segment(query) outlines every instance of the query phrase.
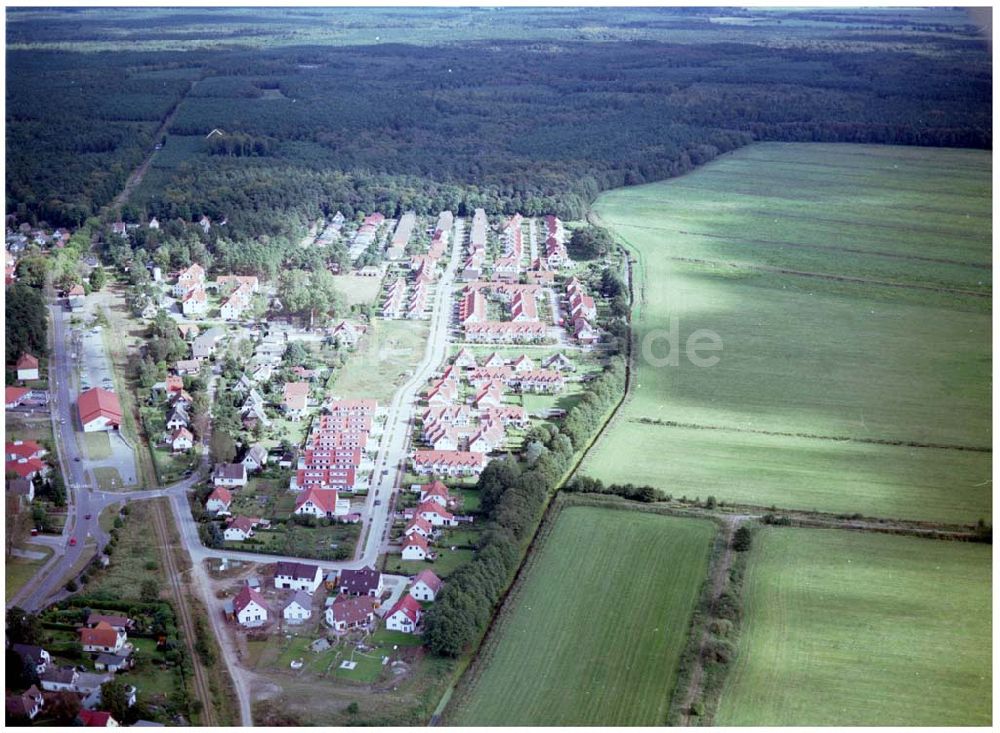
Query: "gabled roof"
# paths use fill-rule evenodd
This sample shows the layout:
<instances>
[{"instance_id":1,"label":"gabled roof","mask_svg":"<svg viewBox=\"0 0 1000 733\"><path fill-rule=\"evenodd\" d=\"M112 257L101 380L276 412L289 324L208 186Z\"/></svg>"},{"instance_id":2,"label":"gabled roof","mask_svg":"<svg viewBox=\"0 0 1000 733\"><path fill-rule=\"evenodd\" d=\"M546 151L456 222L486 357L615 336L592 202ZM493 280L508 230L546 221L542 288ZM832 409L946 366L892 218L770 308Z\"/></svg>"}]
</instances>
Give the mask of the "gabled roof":
<instances>
[{"instance_id":1,"label":"gabled roof","mask_svg":"<svg viewBox=\"0 0 1000 733\"><path fill-rule=\"evenodd\" d=\"M20 370L25 369L37 369L39 365L38 359L29 353L23 353L18 359L16 363L16 369Z\"/></svg>"},{"instance_id":2,"label":"gabled roof","mask_svg":"<svg viewBox=\"0 0 1000 733\"><path fill-rule=\"evenodd\" d=\"M312 601L312 597L306 590L298 590L293 596L285 608L287 608L293 604L297 604L305 609L311 609Z\"/></svg>"},{"instance_id":3,"label":"gabled roof","mask_svg":"<svg viewBox=\"0 0 1000 733\"><path fill-rule=\"evenodd\" d=\"M373 600L365 594L357 597L338 596L330 607L333 620L351 625L364 622L373 612Z\"/></svg>"},{"instance_id":4,"label":"gabled roof","mask_svg":"<svg viewBox=\"0 0 1000 733\"><path fill-rule=\"evenodd\" d=\"M338 491L331 489L322 489L314 486L310 486L297 497L295 505L296 510L303 506L308 502L312 502L316 506L325 512L331 514L335 512L338 495Z\"/></svg>"},{"instance_id":5,"label":"gabled roof","mask_svg":"<svg viewBox=\"0 0 1000 733\"><path fill-rule=\"evenodd\" d=\"M433 528L429 521L418 515L415 515L411 521L406 526L404 532L408 535L412 534L414 530L419 529L427 533L431 532Z\"/></svg>"},{"instance_id":6,"label":"gabled roof","mask_svg":"<svg viewBox=\"0 0 1000 733\"><path fill-rule=\"evenodd\" d=\"M408 547L417 547L425 551L428 549L428 544L425 538L418 534L414 533L406 537L402 545L404 549Z\"/></svg>"},{"instance_id":7,"label":"gabled roof","mask_svg":"<svg viewBox=\"0 0 1000 733\"><path fill-rule=\"evenodd\" d=\"M232 500L232 496L230 491L224 487L219 486L215 488L209 496L207 501L216 500L221 501L228 505Z\"/></svg>"},{"instance_id":8,"label":"gabled roof","mask_svg":"<svg viewBox=\"0 0 1000 733\"><path fill-rule=\"evenodd\" d=\"M387 617L395 614L399 612L403 613L412 623L417 623L422 612L422 607L418 601L410 595L403 595L400 599L393 607Z\"/></svg>"},{"instance_id":9,"label":"gabled roof","mask_svg":"<svg viewBox=\"0 0 1000 733\"><path fill-rule=\"evenodd\" d=\"M307 580L311 581L315 580L319 566L306 563L287 561L281 561L276 564L275 576L289 577L298 580Z\"/></svg>"},{"instance_id":10,"label":"gabled roof","mask_svg":"<svg viewBox=\"0 0 1000 733\"><path fill-rule=\"evenodd\" d=\"M370 566L361 568L356 570L346 569L341 572L339 582L341 587L346 587L349 593L366 593L377 588L382 574Z\"/></svg>"},{"instance_id":11,"label":"gabled roof","mask_svg":"<svg viewBox=\"0 0 1000 733\"><path fill-rule=\"evenodd\" d=\"M418 583L422 582L436 594L443 585L443 581L430 569L425 569L416 575L413 581L414 585Z\"/></svg>"},{"instance_id":12,"label":"gabled roof","mask_svg":"<svg viewBox=\"0 0 1000 733\"><path fill-rule=\"evenodd\" d=\"M98 613L89 613L86 623L89 626L94 626L102 622L104 622L115 628L126 628L131 625L131 620L126 616L100 614Z\"/></svg>"},{"instance_id":13,"label":"gabled roof","mask_svg":"<svg viewBox=\"0 0 1000 733\"><path fill-rule=\"evenodd\" d=\"M78 716L84 727L109 727L109 721L117 722L113 718L109 712L101 711L84 710L79 711Z\"/></svg>"},{"instance_id":14,"label":"gabled roof","mask_svg":"<svg viewBox=\"0 0 1000 733\"><path fill-rule=\"evenodd\" d=\"M5 404L13 404L18 403L32 391L28 388L5 386Z\"/></svg>"},{"instance_id":15,"label":"gabled roof","mask_svg":"<svg viewBox=\"0 0 1000 733\"><path fill-rule=\"evenodd\" d=\"M266 610L268 609L267 603L261 594L256 590L247 586L243 586L234 598L233 603L234 612L238 613L245 609L253 601Z\"/></svg>"},{"instance_id":16,"label":"gabled roof","mask_svg":"<svg viewBox=\"0 0 1000 733\"><path fill-rule=\"evenodd\" d=\"M446 499L450 498L448 488L439 480L435 480L432 482L422 487L421 488L421 496L425 498L432 496L440 496Z\"/></svg>"},{"instance_id":17,"label":"gabled roof","mask_svg":"<svg viewBox=\"0 0 1000 733\"><path fill-rule=\"evenodd\" d=\"M118 632L109 624L105 621L100 621L97 625L92 628L83 628L79 629L80 639L80 643L84 645L92 645L106 647L114 647L117 642Z\"/></svg>"},{"instance_id":18,"label":"gabled roof","mask_svg":"<svg viewBox=\"0 0 1000 733\"><path fill-rule=\"evenodd\" d=\"M419 515L425 512L431 513L435 513L445 519L450 519L454 516L435 502L431 501L424 501L417 506L415 513Z\"/></svg>"},{"instance_id":19,"label":"gabled roof","mask_svg":"<svg viewBox=\"0 0 1000 733\"><path fill-rule=\"evenodd\" d=\"M121 423L122 417L122 410L117 395L101 388L92 388L78 395L78 409L81 421L84 425L100 417L105 417L113 424L117 425Z\"/></svg>"}]
</instances>

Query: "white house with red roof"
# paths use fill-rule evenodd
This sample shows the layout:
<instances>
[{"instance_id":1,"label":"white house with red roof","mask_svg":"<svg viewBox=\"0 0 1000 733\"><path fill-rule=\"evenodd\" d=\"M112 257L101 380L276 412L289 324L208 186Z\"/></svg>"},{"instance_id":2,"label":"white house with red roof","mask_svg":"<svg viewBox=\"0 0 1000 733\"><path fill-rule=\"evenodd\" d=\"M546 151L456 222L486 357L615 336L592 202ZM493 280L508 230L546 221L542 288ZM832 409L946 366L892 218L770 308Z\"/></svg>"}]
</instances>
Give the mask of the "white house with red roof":
<instances>
[{"instance_id":1,"label":"white house with red roof","mask_svg":"<svg viewBox=\"0 0 1000 733\"><path fill-rule=\"evenodd\" d=\"M412 595L404 595L393 607L386 616L386 629L400 631L414 634L422 616L422 608L417 600Z\"/></svg>"},{"instance_id":2,"label":"white house with red roof","mask_svg":"<svg viewBox=\"0 0 1000 733\"><path fill-rule=\"evenodd\" d=\"M501 406L503 401L503 388L499 381L491 381L480 389L474 397L474 403L477 409L495 408Z\"/></svg>"},{"instance_id":3,"label":"white house with red roof","mask_svg":"<svg viewBox=\"0 0 1000 733\"><path fill-rule=\"evenodd\" d=\"M205 507L206 511L218 514L223 514L228 513L232 500L232 496L229 490L222 486L216 486L206 501Z\"/></svg>"},{"instance_id":4,"label":"white house with red roof","mask_svg":"<svg viewBox=\"0 0 1000 733\"><path fill-rule=\"evenodd\" d=\"M421 503L413 510L414 516L418 516L429 522L432 526L437 527L446 526L450 527L457 526L458 523L453 514L433 501L427 501Z\"/></svg>"},{"instance_id":5,"label":"white house with red roof","mask_svg":"<svg viewBox=\"0 0 1000 733\"><path fill-rule=\"evenodd\" d=\"M402 543L402 550L401 555L403 560L425 560L430 554L428 543L426 539L418 534L415 533L406 537Z\"/></svg>"},{"instance_id":6,"label":"white house with red roof","mask_svg":"<svg viewBox=\"0 0 1000 733\"><path fill-rule=\"evenodd\" d=\"M293 421L299 420L305 415L308 405L308 398L310 387L308 382L285 382L283 389L283 397L282 408L288 418Z\"/></svg>"},{"instance_id":7,"label":"white house with red roof","mask_svg":"<svg viewBox=\"0 0 1000 733\"><path fill-rule=\"evenodd\" d=\"M233 600L233 612L238 623L249 628L258 627L267 623L268 617L268 606L260 592L248 586L243 586Z\"/></svg>"},{"instance_id":8,"label":"white house with red roof","mask_svg":"<svg viewBox=\"0 0 1000 733\"><path fill-rule=\"evenodd\" d=\"M35 380L39 379L39 362L36 357L28 353L23 353L16 362L17 378L20 381Z\"/></svg>"},{"instance_id":9,"label":"white house with red roof","mask_svg":"<svg viewBox=\"0 0 1000 733\"><path fill-rule=\"evenodd\" d=\"M412 597L419 601L434 601L443 586L441 579L430 569L425 569L416 575L409 592Z\"/></svg>"},{"instance_id":10,"label":"white house with red roof","mask_svg":"<svg viewBox=\"0 0 1000 733\"><path fill-rule=\"evenodd\" d=\"M30 398L32 390L24 387L19 387L5 386L5 409L9 410L18 407Z\"/></svg>"},{"instance_id":11,"label":"white house with red roof","mask_svg":"<svg viewBox=\"0 0 1000 733\"><path fill-rule=\"evenodd\" d=\"M452 501L447 487L439 479L420 487L420 503L431 501L436 503L443 508L447 508Z\"/></svg>"},{"instance_id":12,"label":"white house with red roof","mask_svg":"<svg viewBox=\"0 0 1000 733\"><path fill-rule=\"evenodd\" d=\"M120 426L122 419L122 410L117 395L107 390L100 388L92 388L80 394L77 402L80 421L84 432L92 432L112 430L117 430Z\"/></svg>"},{"instance_id":13,"label":"white house with red roof","mask_svg":"<svg viewBox=\"0 0 1000 733\"><path fill-rule=\"evenodd\" d=\"M344 516L350 512L350 499L338 499L338 491L331 489L326 489L310 486L298 495L293 513L297 515L310 515L325 518L331 518L337 516Z\"/></svg>"},{"instance_id":14,"label":"white house with red roof","mask_svg":"<svg viewBox=\"0 0 1000 733\"><path fill-rule=\"evenodd\" d=\"M204 287L205 279L205 271L199 264L195 263L179 273L178 278L173 291L175 297L182 297L191 290L197 287Z\"/></svg>"},{"instance_id":15,"label":"white house with red roof","mask_svg":"<svg viewBox=\"0 0 1000 733\"><path fill-rule=\"evenodd\" d=\"M420 475L465 476L478 476L485 467L487 461L485 454L465 451L450 451L416 450L411 460L414 472Z\"/></svg>"},{"instance_id":16,"label":"white house with red roof","mask_svg":"<svg viewBox=\"0 0 1000 733\"><path fill-rule=\"evenodd\" d=\"M426 539L430 539L434 532L433 527L429 521L420 516L414 516L407 524L404 530L404 536L418 535Z\"/></svg>"},{"instance_id":17,"label":"white house with red roof","mask_svg":"<svg viewBox=\"0 0 1000 733\"><path fill-rule=\"evenodd\" d=\"M223 532L225 541L236 541L241 542L253 537L257 521L248 517L239 516L232 519Z\"/></svg>"},{"instance_id":18,"label":"white house with red roof","mask_svg":"<svg viewBox=\"0 0 1000 733\"><path fill-rule=\"evenodd\" d=\"M472 368L478 366L475 356L468 348L463 347L456 355L453 362L454 366L465 369Z\"/></svg>"},{"instance_id":19,"label":"white house with red roof","mask_svg":"<svg viewBox=\"0 0 1000 733\"><path fill-rule=\"evenodd\" d=\"M168 442L174 452L180 452L189 450L193 447L194 441L194 435L185 427L180 427L173 432L169 437Z\"/></svg>"},{"instance_id":20,"label":"white house with red roof","mask_svg":"<svg viewBox=\"0 0 1000 733\"><path fill-rule=\"evenodd\" d=\"M208 306L208 302L207 295L203 287L197 286L188 291L182 296L181 305L182 313L186 316L196 316L203 315L207 312Z\"/></svg>"}]
</instances>

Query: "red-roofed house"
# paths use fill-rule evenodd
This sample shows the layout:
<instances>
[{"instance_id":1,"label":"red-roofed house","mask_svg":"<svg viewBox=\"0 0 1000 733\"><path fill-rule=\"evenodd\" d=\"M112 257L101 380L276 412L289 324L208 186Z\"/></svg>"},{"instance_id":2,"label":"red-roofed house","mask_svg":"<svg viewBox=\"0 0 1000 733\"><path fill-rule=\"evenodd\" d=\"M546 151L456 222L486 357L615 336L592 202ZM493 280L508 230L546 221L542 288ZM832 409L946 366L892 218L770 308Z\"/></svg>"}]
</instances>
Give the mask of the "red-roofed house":
<instances>
[{"instance_id":1,"label":"red-roofed house","mask_svg":"<svg viewBox=\"0 0 1000 733\"><path fill-rule=\"evenodd\" d=\"M35 380L39 379L39 360L34 356L24 352L18 359L16 363L17 377L18 381Z\"/></svg>"},{"instance_id":2,"label":"red-roofed house","mask_svg":"<svg viewBox=\"0 0 1000 733\"><path fill-rule=\"evenodd\" d=\"M123 630L116 629L105 621L101 621L91 628L82 628L78 630L82 647L84 652L107 652L114 653L119 651L125 644L127 640L127 633Z\"/></svg>"},{"instance_id":3,"label":"red-roofed house","mask_svg":"<svg viewBox=\"0 0 1000 733\"><path fill-rule=\"evenodd\" d=\"M436 480L420 488L420 502L423 503L429 501L439 504L442 508L446 508L451 500L448 488L441 482Z\"/></svg>"},{"instance_id":4,"label":"red-roofed house","mask_svg":"<svg viewBox=\"0 0 1000 733\"><path fill-rule=\"evenodd\" d=\"M426 539L418 534L415 533L406 537L402 544L402 551L401 555L403 560L423 560L427 558L429 554L428 544Z\"/></svg>"},{"instance_id":5,"label":"red-roofed house","mask_svg":"<svg viewBox=\"0 0 1000 733\"><path fill-rule=\"evenodd\" d=\"M229 490L221 486L216 486L208 498L205 505L206 511L218 513L227 513L231 504L232 496Z\"/></svg>"},{"instance_id":6,"label":"red-roofed house","mask_svg":"<svg viewBox=\"0 0 1000 733\"><path fill-rule=\"evenodd\" d=\"M420 516L414 516L408 523L404 530L404 535L407 536L415 534L423 537L427 539L431 537L433 533L433 528L429 521Z\"/></svg>"},{"instance_id":7,"label":"red-roofed house","mask_svg":"<svg viewBox=\"0 0 1000 733\"><path fill-rule=\"evenodd\" d=\"M309 382L286 382L283 388L283 401L282 406L285 413L290 420L296 421L301 419L307 410L309 390Z\"/></svg>"},{"instance_id":8,"label":"red-roofed house","mask_svg":"<svg viewBox=\"0 0 1000 733\"><path fill-rule=\"evenodd\" d=\"M404 595L395 605L386 617L386 629L395 630L407 633L414 633L422 615L422 609L419 602L412 595Z\"/></svg>"},{"instance_id":9,"label":"red-roofed house","mask_svg":"<svg viewBox=\"0 0 1000 733\"><path fill-rule=\"evenodd\" d=\"M427 501L419 504L414 511L415 516L419 516L431 523L431 525L436 527L443 526L456 526L457 522L452 513L448 511L433 501Z\"/></svg>"},{"instance_id":10,"label":"red-roofed house","mask_svg":"<svg viewBox=\"0 0 1000 733\"><path fill-rule=\"evenodd\" d=\"M5 386L5 409L13 409L19 406L28 399L31 393L29 388Z\"/></svg>"},{"instance_id":11,"label":"red-roofed house","mask_svg":"<svg viewBox=\"0 0 1000 733\"><path fill-rule=\"evenodd\" d=\"M451 451L417 450L412 457L412 463L415 473L422 475L465 476L479 475L482 471L486 464L486 456L482 453L459 451Z\"/></svg>"},{"instance_id":12,"label":"red-roofed house","mask_svg":"<svg viewBox=\"0 0 1000 733\"><path fill-rule=\"evenodd\" d=\"M268 608L265 600L260 592L248 586L243 586L233 600L233 611L237 622L246 627L256 627L266 624L268 617Z\"/></svg>"},{"instance_id":13,"label":"red-roofed house","mask_svg":"<svg viewBox=\"0 0 1000 733\"><path fill-rule=\"evenodd\" d=\"M120 727L119 722L114 719L109 712L103 711L84 710L79 711L77 716L84 727Z\"/></svg>"},{"instance_id":14,"label":"red-roofed house","mask_svg":"<svg viewBox=\"0 0 1000 733\"><path fill-rule=\"evenodd\" d=\"M224 530L224 539L227 541L243 541L254 536L254 529L257 524L257 521L248 517L235 517Z\"/></svg>"},{"instance_id":15,"label":"red-roofed house","mask_svg":"<svg viewBox=\"0 0 1000 733\"><path fill-rule=\"evenodd\" d=\"M346 515L350 509L350 500L339 500L337 490L319 488L311 486L305 490L297 497L295 509L293 513L299 515L310 515L327 518Z\"/></svg>"},{"instance_id":16,"label":"red-roofed house","mask_svg":"<svg viewBox=\"0 0 1000 733\"><path fill-rule=\"evenodd\" d=\"M413 584L410 590L410 595L419 601L434 601L443 584L441 580L430 569L426 569L418 573L414 579Z\"/></svg>"},{"instance_id":17,"label":"red-roofed house","mask_svg":"<svg viewBox=\"0 0 1000 733\"><path fill-rule=\"evenodd\" d=\"M190 450L193 446L194 440L193 434L186 427L180 427L173 432L169 437L168 442L174 452L178 452Z\"/></svg>"},{"instance_id":18,"label":"red-roofed house","mask_svg":"<svg viewBox=\"0 0 1000 733\"><path fill-rule=\"evenodd\" d=\"M20 440L5 443L5 459L10 460L29 459L33 458L40 459L48 452L40 445L34 441L28 440L24 441Z\"/></svg>"},{"instance_id":19,"label":"red-roofed house","mask_svg":"<svg viewBox=\"0 0 1000 733\"><path fill-rule=\"evenodd\" d=\"M78 398L78 411L81 424L84 432L115 430L119 429L122 419L122 410L117 396L112 392L99 388L92 388L80 394Z\"/></svg>"},{"instance_id":20,"label":"red-roofed house","mask_svg":"<svg viewBox=\"0 0 1000 733\"><path fill-rule=\"evenodd\" d=\"M203 287L197 286L186 292L182 298L182 313L186 316L199 315L203 315L207 312L208 304L207 296Z\"/></svg>"}]
</instances>

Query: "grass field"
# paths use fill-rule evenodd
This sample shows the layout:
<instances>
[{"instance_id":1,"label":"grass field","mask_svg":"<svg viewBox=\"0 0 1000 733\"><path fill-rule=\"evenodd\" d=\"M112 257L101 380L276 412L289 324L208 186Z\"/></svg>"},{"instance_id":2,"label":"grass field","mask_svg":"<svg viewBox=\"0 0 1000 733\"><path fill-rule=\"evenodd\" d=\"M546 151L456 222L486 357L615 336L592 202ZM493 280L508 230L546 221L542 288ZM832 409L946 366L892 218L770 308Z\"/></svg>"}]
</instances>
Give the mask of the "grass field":
<instances>
[{"instance_id":1,"label":"grass field","mask_svg":"<svg viewBox=\"0 0 1000 733\"><path fill-rule=\"evenodd\" d=\"M635 256L637 364L632 391L614 426L585 462L585 472L606 480L656 483L674 494L703 495L763 505L950 521L972 521L991 512L991 453L880 444L876 441L982 448L990 447L991 166L989 152L872 146L764 144L748 147L676 180L608 192L595 203L595 211ZM678 366L657 366L652 358L668 353L666 337L649 342L654 329L668 332L675 316L680 352L693 331L706 328L721 336L720 363L708 369L695 366L682 354ZM642 419L676 423L672 426L645 424Z\"/></svg>"},{"instance_id":2,"label":"grass field","mask_svg":"<svg viewBox=\"0 0 1000 733\"><path fill-rule=\"evenodd\" d=\"M111 452L110 439L107 433L103 432L93 432L89 433L80 433L86 455L90 460L103 460L111 457Z\"/></svg>"},{"instance_id":3,"label":"grass field","mask_svg":"<svg viewBox=\"0 0 1000 733\"><path fill-rule=\"evenodd\" d=\"M989 546L827 530L764 528L756 535L746 582L745 626L738 657L726 685L715 723L728 726L835 725L958 726L991 724L991 550Z\"/></svg>"},{"instance_id":4,"label":"grass field","mask_svg":"<svg viewBox=\"0 0 1000 733\"><path fill-rule=\"evenodd\" d=\"M351 353L345 365L337 375L332 387L333 394L343 397L374 397L382 404L389 402L396 389L414 370L424 355L429 328L426 321L388 320L377 319L371 326L368 334L362 339L356 352Z\"/></svg>"},{"instance_id":5,"label":"grass field","mask_svg":"<svg viewBox=\"0 0 1000 733\"><path fill-rule=\"evenodd\" d=\"M47 562L52 553L50 548L38 545L28 544L24 549L34 552L40 552L44 554L44 558L36 559L13 557L5 558L5 598L8 602L34 577L36 572Z\"/></svg>"},{"instance_id":6,"label":"grass field","mask_svg":"<svg viewBox=\"0 0 1000 733\"><path fill-rule=\"evenodd\" d=\"M333 275L337 289L343 297L346 305L350 306L358 304L371 304L375 302L381 288L381 278L373 277L361 277L354 275Z\"/></svg>"},{"instance_id":7,"label":"grass field","mask_svg":"<svg viewBox=\"0 0 1000 733\"><path fill-rule=\"evenodd\" d=\"M707 570L709 551L715 529L710 522L588 507L571 507L564 509L514 598L487 648L487 664L454 703L447 723L460 725L663 725L679 658L687 639L690 617Z\"/></svg>"}]
</instances>

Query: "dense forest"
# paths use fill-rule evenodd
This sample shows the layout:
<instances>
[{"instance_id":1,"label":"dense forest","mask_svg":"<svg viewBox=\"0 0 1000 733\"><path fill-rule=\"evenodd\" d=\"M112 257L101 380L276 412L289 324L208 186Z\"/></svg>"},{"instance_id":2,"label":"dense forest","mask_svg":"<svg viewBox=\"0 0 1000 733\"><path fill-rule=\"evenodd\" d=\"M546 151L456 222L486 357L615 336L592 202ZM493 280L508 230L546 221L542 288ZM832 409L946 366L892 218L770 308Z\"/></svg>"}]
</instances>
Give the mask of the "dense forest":
<instances>
[{"instance_id":1,"label":"dense forest","mask_svg":"<svg viewBox=\"0 0 1000 733\"><path fill-rule=\"evenodd\" d=\"M470 41L436 45L298 46L105 53L14 51L8 53L7 211L26 221L75 226L110 202L131 170L156 143L163 143L124 218L192 221L205 214L228 225L205 238L212 252L226 249L226 241L287 242L300 236L307 222L339 209L351 217L358 212L487 208L492 213L554 213L577 219L600 190L675 176L754 140L859 142L972 147L991 146L991 72L989 54L975 39L907 34L908 45L933 42L934 54L921 54L874 42L866 51L809 45L780 48L749 43ZM175 244L191 234L164 231L158 242ZM165 136L154 133L171 112Z\"/></svg>"}]
</instances>

